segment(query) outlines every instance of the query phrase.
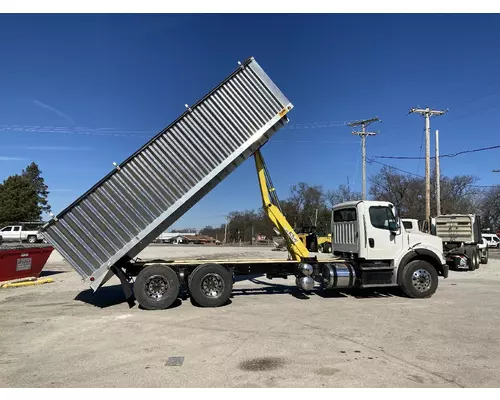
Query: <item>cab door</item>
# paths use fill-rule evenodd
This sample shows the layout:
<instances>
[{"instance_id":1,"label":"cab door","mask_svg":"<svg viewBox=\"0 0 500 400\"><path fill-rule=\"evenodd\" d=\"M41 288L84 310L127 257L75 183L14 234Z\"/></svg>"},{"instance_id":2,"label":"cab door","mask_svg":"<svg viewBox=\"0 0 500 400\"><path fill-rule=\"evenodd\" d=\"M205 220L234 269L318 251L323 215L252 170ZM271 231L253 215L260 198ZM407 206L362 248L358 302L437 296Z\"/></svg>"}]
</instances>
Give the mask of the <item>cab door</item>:
<instances>
[{"instance_id":1,"label":"cab door","mask_svg":"<svg viewBox=\"0 0 500 400\"><path fill-rule=\"evenodd\" d=\"M365 203L367 209L365 213L366 217L367 253L366 259L375 260L394 260L400 254L403 249L403 235L400 227L398 227L396 218L391 208L387 205L380 204L372 205Z\"/></svg>"},{"instance_id":2,"label":"cab door","mask_svg":"<svg viewBox=\"0 0 500 400\"><path fill-rule=\"evenodd\" d=\"M15 239L15 233L12 231L13 227L11 226L7 226L9 227L5 227L1 230L1 234L3 238L3 241L7 242L8 241L14 241Z\"/></svg>"}]
</instances>

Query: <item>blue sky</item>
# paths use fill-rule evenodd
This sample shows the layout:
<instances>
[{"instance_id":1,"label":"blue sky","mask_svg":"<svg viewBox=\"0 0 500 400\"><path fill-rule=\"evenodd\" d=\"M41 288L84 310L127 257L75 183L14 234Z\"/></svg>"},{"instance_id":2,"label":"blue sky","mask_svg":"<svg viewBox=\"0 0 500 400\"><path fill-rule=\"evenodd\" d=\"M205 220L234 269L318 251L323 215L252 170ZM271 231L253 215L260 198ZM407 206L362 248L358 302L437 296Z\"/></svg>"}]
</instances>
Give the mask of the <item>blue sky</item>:
<instances>
[{"instance_id":1,"label":"blue sky","mask_svg":"<svg viewBox=\"0 0 500 400\"><path fill-rule=\"evenodd\" d=\"M368 139L368 155L422 156L423 116L406 114L414 106L450 109L447 115L431 119L431 130L440 129L442 154L500 144L496 121L500 108L500 54L497 50L500 39L500 15L248 15L0 15L0 180L19 172L31 161L38 162L51 192L49 200L55 212L59 212L111 170L113 161L120 162L184 111L184 103L192 104L235 69L238 61L253 55L295 106L289 117L296 129L283 129L264 147L263 152L280 196L286 197L292 184L303 181L333 189L348 179L354 189L361 190L360 140L342 122L378 115L384 122L370 126L380 135ZM174 225L195 228L221 223L228 211L260 207L260 200L253 162L247 161ZM500 183L500 175L490 171L500 168L499 149L441 160L444 175L471 174L480 178L479 185L490 185ZM424 173L424 161L380 160L418 175ZM370 164L367 175L375 174L381 166Z\"/></svg>"}]
</instances>

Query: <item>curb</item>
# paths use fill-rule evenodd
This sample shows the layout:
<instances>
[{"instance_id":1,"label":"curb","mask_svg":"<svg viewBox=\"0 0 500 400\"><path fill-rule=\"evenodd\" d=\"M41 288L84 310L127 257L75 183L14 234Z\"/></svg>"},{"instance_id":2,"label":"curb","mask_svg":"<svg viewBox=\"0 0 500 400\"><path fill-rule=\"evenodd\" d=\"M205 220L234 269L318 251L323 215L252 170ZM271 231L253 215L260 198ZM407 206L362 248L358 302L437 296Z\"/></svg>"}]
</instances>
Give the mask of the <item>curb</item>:
<instances>
[{"instance_id":1,"label":"curb","mask_svg":"<svg viewBox=\"0 0 500 400\"><path fill-rule=\"evenodd\" d=\"M52 278L45 278L47 279L42 279L40 280L23 282L13 283L9 283L1 285L0 284L0 288L5 288L22 287L38 285L55 282Z\"/></svg>"}]
</instances>

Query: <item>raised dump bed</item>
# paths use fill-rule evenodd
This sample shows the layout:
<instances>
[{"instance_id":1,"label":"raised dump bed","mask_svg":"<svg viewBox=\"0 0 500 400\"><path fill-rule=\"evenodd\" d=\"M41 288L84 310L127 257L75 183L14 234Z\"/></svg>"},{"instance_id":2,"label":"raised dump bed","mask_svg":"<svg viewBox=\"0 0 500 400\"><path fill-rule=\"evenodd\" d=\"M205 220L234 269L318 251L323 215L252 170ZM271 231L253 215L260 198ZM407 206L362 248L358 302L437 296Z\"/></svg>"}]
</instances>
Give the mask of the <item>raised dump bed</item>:
<instances>
[{"instance_id":1,"label":"raised dump bed","mask_svg":"<svg viewBox=\"0 0 500 400\"><path fill-rule=\"evenodd\" d=\"M113 265L127 262L138 254L237 167L263 145L279 129L288 121L286 115L293 106L271 80L255 60L250 58L213 90L152 139L42 228L43 235L95 290L114 274L110 269Z\"/></svg>"}]
</instances>

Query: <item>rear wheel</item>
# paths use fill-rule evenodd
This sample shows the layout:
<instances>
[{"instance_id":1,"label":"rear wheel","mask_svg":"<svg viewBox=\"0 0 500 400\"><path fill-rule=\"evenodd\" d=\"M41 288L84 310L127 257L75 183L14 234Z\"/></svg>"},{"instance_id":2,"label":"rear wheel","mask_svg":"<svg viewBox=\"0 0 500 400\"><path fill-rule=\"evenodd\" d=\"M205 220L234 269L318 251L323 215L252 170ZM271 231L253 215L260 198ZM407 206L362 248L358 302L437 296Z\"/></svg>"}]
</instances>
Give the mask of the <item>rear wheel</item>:
<instances>
[{"instance_id":1,"label":"rear wheel","mask_svg":"<svg viewBox=\"0 0 500 400\"><path fill-rule=\"evenodd\" d=\"M29 243L33 244L37 242L37 237L35 236L28 236L28 238L27 238Z\"/></svg>"},{"instance_id":2,"label":"rear wheel","mask_svg":"<svg viewBox=\"0 0 500 400\"><path fill-rule=\"evenodd\" d=\"M142 307L149 310L164 309L170 307L177 298L179 293L179 282L177 274L170 267L162 265L152 265L146 267L138 274L133 286L134 295L136 299Z\"/></svg>"},{"instance_id":3,"label":"rear wheel","mask_svg":"<svg viewBox=\"0 0 500 400\"><path fill-rule=\"evenodd\" d=\"M218 307L224 305L228 300L231 294L233 285L233 281L231 273L225 268L217 264L205 264L197 267L190 275L188 279L188 285L191 296L195 303L202 307Z\"/></svg>"},{"instance_id":4,"label":"rear wheel","mask_svg":"<svg viewBox=\"0 0 500 400\"><path fill-rule=\"evenodd\" d=\"M438 275L436 269L428 262L421 260L415 260L408 263L404 268L400 285L401 288L406 295L411 298L422 298L431 297L437 289L438 285Z\"/></svg>"},{"instance_id":5,"label":"rear wheel","mask_svg":"<svg viewBox=\"0 0 500 400\"><path fill-rule=\"evenodd\" d=\"M475 249L473 250L468 251L470 252L466 252L466 254L468 258L468 263L469 271L475 271L473 270L477 269L476 260L477 257Z\"/></svg>"},{"instance_id":6,"label":"rear wheel","mask_svg":"<svg viewBox=\"0 0 500 400\"><path fill-rule=\"evenodd\" d=\"M480 253L479 249L475 249L474 251L475 269L479 269L480 265Z\"/></svg>"},{"instance_id":7,"label":"rear wheel","mask_svg":"<svg viewBox=\"0 0 500 400\"><path fill-rule=\"evenodd\" d=\"M481 263L486 265L488 263L489 253L488 255L488 250L487 248L484 250L483 257L481 257Z\"/></svg>"}]
</instances>

